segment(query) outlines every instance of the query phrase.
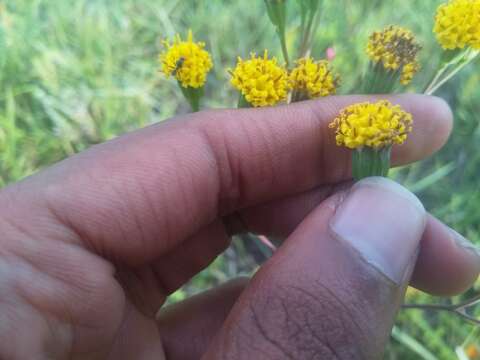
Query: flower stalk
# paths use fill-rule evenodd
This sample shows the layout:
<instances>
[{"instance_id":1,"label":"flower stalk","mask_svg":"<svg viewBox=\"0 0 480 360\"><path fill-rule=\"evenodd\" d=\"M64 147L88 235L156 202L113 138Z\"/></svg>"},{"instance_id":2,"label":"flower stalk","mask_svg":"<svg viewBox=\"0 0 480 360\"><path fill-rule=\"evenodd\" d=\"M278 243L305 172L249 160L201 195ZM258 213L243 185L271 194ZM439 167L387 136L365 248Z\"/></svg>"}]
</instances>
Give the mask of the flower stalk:
<instances>
[{"instance_id":1,"label":"flower stalk","mask_svg":"<svg viewBox=\"0 0 480 360\"><path fill-rule=\"evenodd\" d=\"M468 49L462 51L450 61L444 61L443 64L435 75L433 79L425 89L424 92L427 95L432 95L437 92L440 88L453 78L464 68L476 60L480 52L479 50L475 50L471 48L466 48Z\"/></svg>"},{"instance_id":2,"label":"flower stalk","mask_svg":"<svg viewBox=\"0 0 480 360\"><path fill-rule=\"evenodd\" d=\"M315 34L319 24L318 19L321 0L297 0L300 6L301 22L301 37L299 53L299 57L302 58L308 56L310 52L314 35Z\"/></svg>"}]
</instances>

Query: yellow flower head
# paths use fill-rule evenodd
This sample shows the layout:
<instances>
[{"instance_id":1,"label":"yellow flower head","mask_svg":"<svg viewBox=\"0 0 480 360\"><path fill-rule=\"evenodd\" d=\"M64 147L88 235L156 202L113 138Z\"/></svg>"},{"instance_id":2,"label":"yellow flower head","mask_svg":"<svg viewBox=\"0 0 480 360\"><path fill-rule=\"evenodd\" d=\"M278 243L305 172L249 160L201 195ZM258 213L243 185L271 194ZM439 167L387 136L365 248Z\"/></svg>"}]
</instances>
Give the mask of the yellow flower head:
<instances>
[{"instance_id":1,"label":"yellow flower head","mask_svg":"<svg viewBox=\"0 0 480 360\"><path fill-rule=\"evenodd\" d=\"M336 129L336 141L338 146L345 146L351 149L361 148L365 146L378 149L390 146L394 144L402 144L406 139L408 135L411 131L413 122L412 115L402 110L400 106L394 106L389 102L385 100L375 103L363 103L352 105L342 110L340 114L329 126Z\"/></svg>"},{"instance_id":2,"label":"yellow flower head","mask_svg":"<svg viewBox=\"0 0 480 360\"><path fill-rule=\"evenodd\" d=\"M445 50L462 49L467 46L475 49L480 50L480 0L452 0L447 3L440 5L437 11L436 16L434 30L436 34L438 41Z\"/></svg>"},{"instance_id":3,"label":"yellow flower head","mask_svg":"<svg viewBox=\"0 0 480 360\"><path fill-rule=\"evenodd\" d=\"M290 74L290 80L291 88L295 90L306 92L310 98L324 97L335 93L339 82L339 77L332 72L329 62L325 60L315 62L312 58L309 57L303 58L296 61L297 66L294 68Z\"/></svg>"},{"instance_id":4,"label":"yellow flower head","mask_svg":"<svg viewBox=\"0 0 480 360\"><path fill-rule=\"evenodd\" d=\"M159 59L162 65L161 70L167 77L174 76L180 83L184 87L199 88L205 85L207 73L212 69L213 65L210 54L204 49L205 45L203 42L193 42L192 32L189 31L187 41L183 41L178 34L175 38L173 44L168 41L163 42L166 48L165 52L161 53Z\"/></svg>"},{"instance_id":5,"label":"yellow flower head","mask_svg":"<svg viewBox=\"0 0 480 360\"><path fill-rule=\"evenodd\" d=\"M288 79L288 74L285 68L277 64L276 58L269 59L267 50L265 50L263 57L259 57L254 53L251 54L251 58L247 60L243 60L239 57L236 67L230 73L232 77L231 84L242 93L248 103L255 107L271 106L286 99L289 88Z\"/></svg>"},{"instance_id":6,"label":"yellow flower head","mask_svg":"<svg viewBox=\"0 0 480 360\"><path fill-rule=\"evenodd\" d=\"M379 32L375 32L370 36L366 52L373 63L381 63L386 70L398 70L403 71L404 67L410 65L406 71L407 75L401 83L405 85L411 81L415 72L419 70L417 55L421 48L414 35L410 30L400 27L392 25Z\"/></svg>"}]
</instances>

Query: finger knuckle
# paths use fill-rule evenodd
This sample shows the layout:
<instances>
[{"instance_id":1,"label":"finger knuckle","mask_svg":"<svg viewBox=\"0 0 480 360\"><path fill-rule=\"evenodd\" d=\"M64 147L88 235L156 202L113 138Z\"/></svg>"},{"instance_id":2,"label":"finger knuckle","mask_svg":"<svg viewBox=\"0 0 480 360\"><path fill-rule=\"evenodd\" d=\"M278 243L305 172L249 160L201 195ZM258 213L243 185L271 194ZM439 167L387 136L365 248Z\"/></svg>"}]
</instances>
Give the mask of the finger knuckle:
<instances>
[{"instance_id":1,"label":"finger knuckle","mask_svg":"<svg viewBox=\"0 0 480 360\"><path fill-rule=\"evenodd\" d=\"M364 346L369 343L369 327L362 313L361 307L346 299L352 299L347 295L344 300L320 283L313 283L309 289L293 285L282 287L277 287L275 291L252 303L249 308L250 316L256 336L249 336L249 346L275 353L275 359L336 359L340 360L373 359L369 349Z\"/></svg>"}]
</instances>

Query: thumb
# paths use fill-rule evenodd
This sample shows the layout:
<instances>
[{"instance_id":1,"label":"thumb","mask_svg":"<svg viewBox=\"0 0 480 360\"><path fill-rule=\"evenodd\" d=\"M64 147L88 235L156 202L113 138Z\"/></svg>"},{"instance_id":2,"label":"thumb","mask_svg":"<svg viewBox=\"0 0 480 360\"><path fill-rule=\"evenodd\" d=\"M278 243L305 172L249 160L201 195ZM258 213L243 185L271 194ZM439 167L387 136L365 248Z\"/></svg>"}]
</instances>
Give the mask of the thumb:
<instances>
[{"instance_id":1,"label":"thumb","mask_svg":"<svg viewBox=\"0 0 480 360\"><path fill-rule=\"evenodd\" d=\"M347 193L339 194L329 199L307 217L280 249L255 276L234 307L206 355L205 359L380 359L413 269L426 219L425 211L418 199L404 188L392 181L382 178L370 178L359 182Z\"/></svg>"}]
</instances>

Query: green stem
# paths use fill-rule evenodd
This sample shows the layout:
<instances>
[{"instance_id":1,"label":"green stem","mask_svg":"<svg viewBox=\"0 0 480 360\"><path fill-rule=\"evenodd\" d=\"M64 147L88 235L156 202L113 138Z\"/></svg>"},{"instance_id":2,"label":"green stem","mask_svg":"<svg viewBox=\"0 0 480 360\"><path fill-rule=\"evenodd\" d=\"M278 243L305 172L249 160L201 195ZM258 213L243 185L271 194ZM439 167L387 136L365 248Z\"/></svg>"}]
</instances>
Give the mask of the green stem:
<instances>
[{"instance_id":1,"label":"green stem","mask_svg":"<svg viewBox=\"0 0 480 360\"><path fill-rule=\"evenodd\" d=\"M457 74L465 67L475 60L480 52L469 49L463 52L452 60L446 62L437 73L433 80L430 83L425 90L424 93L428 95L432 95ZM454 66L457 65L454 69L447 74L448 75L443 76L451 66Z\"/></svg>"},{"instance_id":2,"label":"green stem","mask_svg":"<svg viewBox=\"0 0 480 360\"><path fill-rule=\"evenodd\" d=\"M445 64L441 67L432 80L426 88L425 88L424 92L426 95L441 77L445 72L449 66L448 62L447 64Z\"/></svg>"},{"instance_id":3,"label":"green stem","mask_svg":"<svg viewBox=\"0 0 480 360\"><path fill-rule=\"evenodd\" d=\"M380 176L384 177L388 176L389 168L390 170L391 147L380 149L375 149L368 147L354 150L352 157L352 174L354 179L358 181L364 178L374 176Z\"/></svg>"},{"instance_id":4,"label":"green stem","mask_svg":"<svg viewBox=\"0 0 480 360\"><path fill-rule=\"evenodd\" d=\"M319 20L320 13L317 9L313 17L313 22L310 29L308 41L308 48L311 50L313 46L313 43L314 37L318 30L320 23L320 18Z\"/></svg>"},{"instance_id":5,"label":"green stem","mask_svg":"<svg viewBox=\"0 0 480 360\"><path fill-rule=\"evenodd\" d=\"M309 16L308 22L305 28L305 30L303 34L302 39L300 50L300 58L302 58L306 56L308 52L313 22L314 22L315 14L310 13Z\"/></svg>"},{"instance_id":6,"label":"green stem","mask_svg":"<svg viewBox=\"0 0 480 360\"><path fill-rule=\"evenodd\" d=\"M282 50L282 52L286 65L287 69L290 68L290 64L288 50L286 42L285 32L284 28L283 30L280 34L280 29L278 29L279 36Z\"/></svg>"},{"instance_id":7,"label":"green stem","mask_svg":"<svg viewBox=\"0 0 480 360\"><path fill-rule=\"evenodd\" d=\"M478 54L478 53L463 62L452 71L449 73L441 80L436 84L435 84L424 93L427 95L432 95L437 91L446 83L462 70L462 69L468 65L474 60L475 60Z\"/></svg>"},{"instance_id":8,"label":"green stem","mask_svg":"<svg viewBox=\"0 0 480 360\"><path fill-rule=\"evenodd\" d=\"M193 112L198 112L200 109L200 97L196 96L195 96L190 99L190 103L192 111Z\"/></svg>"},{"instance_id":9,"label":"green stem","mask_svg":"<svg viewBox=\"0 0 480 360\"><path fill-rule=\"evenodd\" d=\"M313 37L315 33L318 26L318 22L319 6L320 8L319 1L321 0L316 0L309 3L302 11L302 35L299 52L299 57L302 58L306 56L311 48Z\"/></svg>"}]
</instances>

